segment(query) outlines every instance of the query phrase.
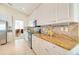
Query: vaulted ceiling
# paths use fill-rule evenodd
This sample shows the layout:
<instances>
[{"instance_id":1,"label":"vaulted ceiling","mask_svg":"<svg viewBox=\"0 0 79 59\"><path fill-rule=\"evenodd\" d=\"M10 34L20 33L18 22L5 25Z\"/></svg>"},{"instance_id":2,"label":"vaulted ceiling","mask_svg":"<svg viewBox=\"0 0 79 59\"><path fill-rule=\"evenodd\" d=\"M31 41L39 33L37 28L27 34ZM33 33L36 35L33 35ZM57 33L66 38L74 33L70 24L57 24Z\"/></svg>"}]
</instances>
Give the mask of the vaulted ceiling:
<instances>
[{"instance_id":1,"label":"vaulted ceiling","mask_svg":"<svg viewBox=\"0 0 79 59\"><path fill-rule=\"evenodd\" d=\"M27 15L28 16L35 10L38 8L40 8L38 7L42 4L38 3L6 3L5 5L9 6L16 9L17 10Z\"/></svg>"}]
</instances>

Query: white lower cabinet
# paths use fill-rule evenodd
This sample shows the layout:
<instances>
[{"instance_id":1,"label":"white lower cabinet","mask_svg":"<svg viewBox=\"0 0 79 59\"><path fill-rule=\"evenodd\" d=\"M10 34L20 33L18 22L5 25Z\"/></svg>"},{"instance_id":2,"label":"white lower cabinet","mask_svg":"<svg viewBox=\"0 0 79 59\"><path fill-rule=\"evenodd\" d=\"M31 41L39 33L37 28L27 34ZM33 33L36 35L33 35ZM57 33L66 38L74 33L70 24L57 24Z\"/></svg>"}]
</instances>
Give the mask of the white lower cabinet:
<instances>
[{"instance_id":1,"label":"white lower cabinet","mask_svg":"<svg viewBox=\"0 0 79 59\"><path fill-rule=\"evenodd\" d=\"M7 41L10 42L14 39L13 33L11 32L7 32Z\"/></svg>"},{"instance_id":2,"label":"white lower cabinet","mask_svg":"<svg viewBox=\"0 0 79 59\"><path fill-rule=\"evenodd\" d=\"M33 50L34 50L36 54L41 55L64 55L68 53L68 50L67 50L56 45L46 41L37 37L33 35L32 38L32 42Z\"/></svg>"}]
</instances>

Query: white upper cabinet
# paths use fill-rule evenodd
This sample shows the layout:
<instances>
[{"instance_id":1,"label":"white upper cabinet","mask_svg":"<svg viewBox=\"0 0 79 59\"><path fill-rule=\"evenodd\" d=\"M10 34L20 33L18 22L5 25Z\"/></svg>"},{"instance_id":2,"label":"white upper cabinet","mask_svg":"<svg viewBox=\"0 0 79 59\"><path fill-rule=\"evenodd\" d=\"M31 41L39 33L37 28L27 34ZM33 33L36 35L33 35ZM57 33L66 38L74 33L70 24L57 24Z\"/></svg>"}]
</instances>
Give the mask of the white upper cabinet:
<instances>
[{"instance_id":1,"label":"white upper cabinet","mask_svg":"<svg viewBox=\"0 0 79 59\"><path fill-rule=\"evenodd\" d=\"M38 21L37 19L37 24L40 25L41 25L53 24L53 22L56 22L64 20L64 21L67 20L71 20L70 17L70 4L66 3L49 3L51 4L47 3L45 4L41 4L39 8L34 11L30 17L30 20L32 20L33 19L34 21L34 17L39 17ZM34 23L31 21L30 21L30 23Z\"/></svg>"},{"instance_id":2,"label":"white upper cabinet","mask_svg":"<svg viewBox=\"0 0 79 59\"><path fill-rule=\"evenodd\" d=\"M69 12L69 4L65 3L67 4L62 3L64 4L57 4L57 20L61 20L59 21L64 20L69 20L70 17Z\"/></svg>"},{"instance_id":3,"label":"white upper cabinet","mask_svg":"<svg viewBox=\"0 0 79 59\"><path fill-rule=\"evenodd\" d=\"M38 16L40 16L40 17L37 24L40 25L44 25L49 24L53 22L53 20L57 20L57 4L43 4L43 6L42 4L38 10L39 10L38 13L39 11Z\"/></svg>"},{"instance_id":4,"label":"white upper cabinet","mask_svg":"<svg viewBox=\"0 0 79 59\"><path fill-rule=\"evenodd\" d=\"M40 25L53 24L53 22L56 22L64 20L64 21L67 20L72 20L70 19L69 8L69 4L43 4L38 10L37 15L40 16L40 17L37 24Z\"/></svg>"}]
</instances>

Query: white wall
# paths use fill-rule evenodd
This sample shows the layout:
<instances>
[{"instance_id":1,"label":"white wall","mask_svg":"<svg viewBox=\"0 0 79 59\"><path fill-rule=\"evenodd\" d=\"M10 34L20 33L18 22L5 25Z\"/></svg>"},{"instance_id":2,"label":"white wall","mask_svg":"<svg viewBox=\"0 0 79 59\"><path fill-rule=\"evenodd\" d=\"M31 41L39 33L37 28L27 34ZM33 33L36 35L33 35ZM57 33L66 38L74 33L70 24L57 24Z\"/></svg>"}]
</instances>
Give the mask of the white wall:
<instances>
[{"instance_id":1,"label":"white wall","mask_svg":"<svg viewBox=\"0 0 79 59\"><path fill-rule=\"evenodd\" d=\"M57 21L68 20L72 20L69 18L71 18L69 13L70 13L69 7L71 6L69 6L70 4L65 3L67 4L63 3L65 4L60 3L62 4L53 3L49 3L51 4L43 4L36 10L32 13L30 17L28 17L29 22L28 25L31 26L35 18L35 17L39 17L39 18L38 22L37 20L38 24L39 25L52 24L53 22Z\"/></svg>"},{"instance_id":2,"label":"white wall","mask_svg":"<svg viewBox=\"0 0 79 59\"><path fill-rule=\"evenodd\" d=\"M3 19L8 21L9 23L8 22L9 26L12 26L12 18L14 22L16 20L21 20L26 21L27 18L26 15L25 15L22 13L16 10L4 5L0 4L0 19ZM3 16L3 17L2 18L2 16Z\"/></svg>"},{"instance_id":3,"label":"white wall","mask_svg":"<svg viewBox=\"0 0 79 59\"><path fill-rule=\"evenodd\" d=\"M21 20L25 21L25 24L27 24L26 19L27 21L27 16L24 14L16 10L4 5L0 4L0 20L7 20L8 22L8 26L12 28L11 29L13 30L13 32L9 32L7 33L7 37L8 41L14 40L15 38L15 37L14 24L15 20ZM12 25L12 23L13 23L13 24ZM9 27L9 29L10 29L10 28Z\"/></svg>"}]
</instances>

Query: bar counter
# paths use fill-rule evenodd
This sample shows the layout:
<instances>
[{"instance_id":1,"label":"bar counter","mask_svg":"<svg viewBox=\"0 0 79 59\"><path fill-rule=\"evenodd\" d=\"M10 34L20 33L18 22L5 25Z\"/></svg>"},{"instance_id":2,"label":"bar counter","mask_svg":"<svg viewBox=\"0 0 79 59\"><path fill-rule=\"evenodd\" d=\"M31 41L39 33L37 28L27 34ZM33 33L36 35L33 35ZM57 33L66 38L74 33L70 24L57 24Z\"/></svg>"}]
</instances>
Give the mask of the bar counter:
<instances>
[{"instance_id":1,"label":"bar counter","mask_svg":"<svg viewBox=\"0 0 79 59\"><path fill-rule=\"evenodd\" d=\"M50 36L45 34L39 33L34 33L35 37L36 35L37 37L47 41L53 44L55 44L65 49L70 50L74 47L77 46L75 45L79 43L75 40L74 40L70 37L63 35L58 35Z\"/></svg>"}]
</instances>

